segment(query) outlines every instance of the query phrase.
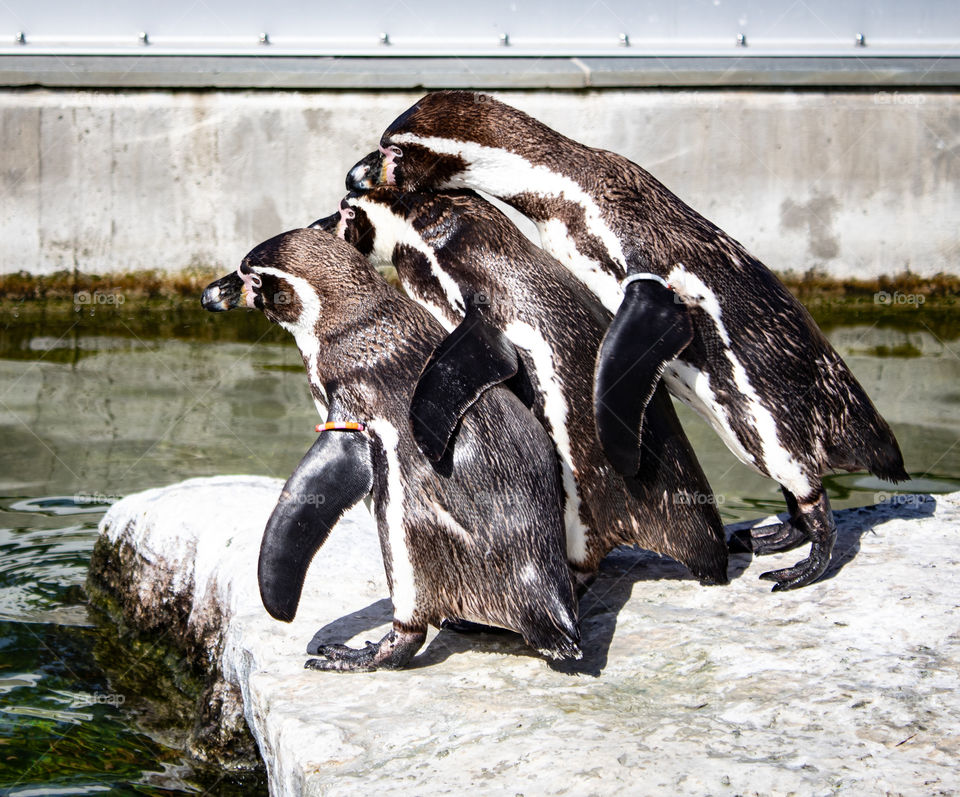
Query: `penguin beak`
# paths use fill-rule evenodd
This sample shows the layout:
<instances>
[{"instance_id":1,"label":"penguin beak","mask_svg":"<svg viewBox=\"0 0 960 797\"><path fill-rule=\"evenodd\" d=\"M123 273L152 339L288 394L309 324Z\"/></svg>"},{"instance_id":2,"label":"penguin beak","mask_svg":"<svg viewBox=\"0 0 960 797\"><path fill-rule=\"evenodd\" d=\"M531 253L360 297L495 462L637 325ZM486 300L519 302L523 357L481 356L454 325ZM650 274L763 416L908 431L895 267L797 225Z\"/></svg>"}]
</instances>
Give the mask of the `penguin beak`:
<instances>
[{"instance_id":1,"label":"penguin beak","mask_svg":"<svg viewBox=\"0 0 960 797\"><path fill-rule=\"evenodd\" d=\"M383 159L379 151L374 151L363 158L349 171L345 181L348 191L366 192L385 182L383 173L384 169Z\"/></svg>"},{"instance_id":2,"label":"penguin beak","mask_svg":"<svg viewBox=\"0 0 960 797\"><path fill-rule=\"evenodd\" d=\"M337 231L337 227L341 219L341 213L337 212L326 217L320 218L309 225L309 228L314 229L319 229L327 232L336 235Z\"/></svg>"},{"instance_id":3,"label":"penguin beak","mask_svg":"<svg viewBox=\"0 0 960 797\"><path fill-rule=\"evenodd\" d=\"M204 309L213 312L219 312L233 309L239 306L246 306L246 301L243 292L244 285L237 273L233 272L211 283L203 292L201 299L201 303Z\"/></svg>"}]
</instances>

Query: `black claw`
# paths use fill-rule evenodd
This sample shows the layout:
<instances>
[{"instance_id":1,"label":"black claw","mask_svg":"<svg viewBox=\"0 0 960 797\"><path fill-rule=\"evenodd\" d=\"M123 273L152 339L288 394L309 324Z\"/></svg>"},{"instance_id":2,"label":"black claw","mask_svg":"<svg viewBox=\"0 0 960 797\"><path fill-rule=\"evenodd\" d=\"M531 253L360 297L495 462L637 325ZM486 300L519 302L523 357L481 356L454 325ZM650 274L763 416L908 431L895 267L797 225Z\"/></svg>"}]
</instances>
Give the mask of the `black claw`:
<instances>
[{"instance_id":1,"label":"black claw","mask_svg":"<svg viewBox=\"0 0 960 797\"><path fill-rule=\"evenodd\" d=\"M826 545L816 542L811 545L810 555L805 559L790 568L766 572L760 575L760 579L778 582L773 586L773 591L783 591L800 588L814 582L822 576L829 564L832 545L832 540L830 545Z\"/></svg>"},{"instance_id":2,"label":"black claw","mask_svg":"<svg viewBox=\"0 0 960 797\"><path fill-rule=\"evenodd\" d=\"M800 588L814 582L822 576L828 567L837 534L827 494L820 485L816 494L801 503L791 492L782 487L791 519L782 523L749 530L745 539L743 532L738 532L731 538L730 545L750 545L751 552L761 555L789 550L809 540L811 544L809 556L791 567L763 573L758 578L776 582L772 591L782 591Z\"/></svg>"},{"instance_id":3,"label":"black claw","mask_svg":"<svg viewBox=\"0 0 960 797\"><path fill-rule=\"evenodd\" d=\"M304 665L305 669L333 672L368 672L375 671L378 667L369 663L365 663L361 661L350 661L338 659L308 659Z\"/></svg>"},{"instance_id":4,"label":"black claw","mask_svg":"<svg viewBox=\"0 0 960 797\"><path fill-rule=\"evenodd\" d=\"M306 660L305 668L326 671L371 671L376 669L375 659L380 649L380 645L367 641L363 648L357 649L341 644L333 644L320 646L315 653L319 658Z\"/></svg>"},{"instance_id":5,"label":"black claw","mask_svg":"<svg viewBox=\"0 0 960 797\"><path fill-rule=\"evenodd\" d=\"M426 631L402 631L392 630L378 643L369 642L362 648L356 649L340 644L321 645L317 650L317 655L324 658L309 659L305 663L304 668L325 671L357 671L368 672L383 668L392 669L403 667L423 643Z\"/></svg>"},{"instance_id":6,"label":"black claw","mask_svg":"<svg viewBox=\"0 0 960 797\"><path fill-rule=\"evenodd\" d=\"M790 519L781 523L756 528L737 531L731 537L728 543L728 550L732 553L752 553L756 555L764 555L791 550L807 542L808 538L804 530Z\"/></svg>"}]
</instances>

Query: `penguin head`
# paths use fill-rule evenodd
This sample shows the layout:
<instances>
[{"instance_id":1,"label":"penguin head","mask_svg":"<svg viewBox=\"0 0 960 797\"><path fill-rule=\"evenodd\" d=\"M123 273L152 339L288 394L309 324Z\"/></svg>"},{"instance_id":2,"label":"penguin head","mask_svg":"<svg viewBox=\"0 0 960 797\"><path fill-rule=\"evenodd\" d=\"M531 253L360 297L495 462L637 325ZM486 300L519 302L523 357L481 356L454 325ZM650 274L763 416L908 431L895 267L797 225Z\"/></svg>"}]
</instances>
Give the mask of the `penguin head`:
<instances>
[{"instance_id":1,"label":"penguin head","mask_svg":"<svg viewBox=\"0 0 960 797\"><path fill-rule=\"evenodd\" d=\"M370 256L373 250L376 234L375 226L364 209L357 201L361 194L357 192L351 192L341 200L338 212L314 221L308 228L323 230L349 243L365 256ZM399 198L400 194L391 188L382 188L373 190L373 196L385 193L390 196Z\"/></svg>"},{"instance_id":2,"label":"penguin head","mask_svg":"<svg viewBox=\"0 0 960 797\"><path fill-rule=\"evenodd\" d=\"M417 233L411 227L413 217L417 216L426 194L406 194L392 187L382 186L365 193L351 192L341 200L339 212L313 222L311 228L324 229L354 247L376 267L381 268L393 265L394 246Z\"/></svg>"},{"instance_id":3,"label":"penguin head","mask_svg":"<svg viewBox=\"0 0 960 797\"><path fill-rule=\"evenodd\" d=\"M241 263L238 269L211 283L204 291L201 298L201 305L209 311L218 312L239 308L260 309L271 321L282 324L294 322L299 312L297 297L284 278L263 268L263 260L251 258L252 252Z\"/></svg>"},{"instance_id":4,"label":"penguin head","mask_svg":"<svg viewBox=\"0 0 960 797\"><path fill-rule=\"evenodd\" d=\"M528 118L524 114L485 94L466 91L444 91L428 94L397 118L384 132L377 150L364 157L348 173L346 184L350 191L368 191L377 186L389 185L406 192L462 185L457 179L471 166L469 158L457 144L471 143L489 147L502 147L505 132L515 127L513 117Z\"/></svg>"},{"instance_id":5,"label":"penguin head","mask_svg":"<svg viewBox=\"0 0 960 797\"><path fill-rule=\"evenodd\" d=\"M246 255L237 270L213 282L204 291L201 301L206 310L219 311L242 307L262 310L269 320L296 334L317 335L332 324L343 323L365 309L366 297L376 293L382 282L364 258L352 247L322 229L298 229L283 233L260 244Z\"/></svg>"},{"instance_id":6,"label":"penguin head","mask_svg":"<svg viewBox=\"0 0 960 797\"><path fill-rule=\"evenodd\" d=\"M379 186L367 192L352 192L342 199L339 212L315 221L310 227L325 229L353 246L378 268L396 265L396 247L413 247L422 251L424 246L439 247L460 240L464 219L470 219L486 231L503 218L499 211L473 191L466 189L406 193L389 186Z\"/></svg>"}]
</instances>

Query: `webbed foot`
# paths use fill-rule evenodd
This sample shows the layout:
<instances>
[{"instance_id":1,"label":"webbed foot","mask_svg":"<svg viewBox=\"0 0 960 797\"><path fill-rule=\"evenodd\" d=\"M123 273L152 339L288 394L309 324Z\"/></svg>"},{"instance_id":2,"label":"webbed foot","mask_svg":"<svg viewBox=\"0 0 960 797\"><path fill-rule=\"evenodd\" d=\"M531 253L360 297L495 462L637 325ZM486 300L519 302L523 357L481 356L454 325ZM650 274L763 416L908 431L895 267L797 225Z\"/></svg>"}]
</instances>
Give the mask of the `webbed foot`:
<instances>
[{"instance_id":1,"label":"webbed foot","mask_svg":"<svg viewBox=\"0 0 960 797\"><path fill-rule=\"evenodd\" d=\"M810 555L792 567L766 572L760 575L760 579L777 582L772 591L781 591L803 587L819 579L828 568L837 533L826 493L822 487L814 499L799 504L799 514L811 542Z\"/></svg>"},{"instance_id":2,"label":"webbed foot","mask_svg":"<svg viewBox=\"0 0 960 797\"><path fill-rule=\"evenodd\" d=\"M801 545L808 541L805 531L797 526L791 519L777 524L757 528L740 530L732 534L728 543L728 549L730 553L751 553L755 555L766 555L778 552L788 551Z\"/></svg>"},{"instance_id":3,"label":"webbed foot","mask_svg":"<svg viewBox=\"0 0 960 797\"><path fill-rule=\"evenodd\" d=\"M783 591L802 587L815 581L825 572L830 561L832 546L832 539L828 545L824 545L815 541L811 546L810 555L791 567L778 570L765 572L759 576L759 579L778 582L773 586L773 591Z\"/></svg>"},{"instance_id":4,"label":"webbed foot","mask_svg":"<svg viewBox=\"0 0 960 797\"><path fill-rule=\"evenodd\" d=\"M321 645L317 650L318 657L305 661L305 668L325 671L348 672L367 672L379 669L399 669L405 666L422 645L426 636L426 629L410 629L395 622L393 628L383 639L376 643L367 641L363 648L356 649L340 644Z\"/></svg>"}]
</instances>

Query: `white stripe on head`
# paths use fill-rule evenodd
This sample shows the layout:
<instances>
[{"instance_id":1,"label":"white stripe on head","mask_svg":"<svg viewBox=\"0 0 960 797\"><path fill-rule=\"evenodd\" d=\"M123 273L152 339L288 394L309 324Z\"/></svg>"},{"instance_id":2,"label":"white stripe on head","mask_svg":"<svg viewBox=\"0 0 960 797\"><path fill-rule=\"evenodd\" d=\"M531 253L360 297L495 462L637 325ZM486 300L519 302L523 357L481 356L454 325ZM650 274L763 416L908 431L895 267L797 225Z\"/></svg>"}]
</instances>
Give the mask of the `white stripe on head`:
<instances>
[{"instance_id":1,"label":"white stripe on head","mask_svg":"<svg viewBox=\"0 0 960 797\"><path fill-rule=\"evenodd\" d=\"M402 244L408 246L424 255L429 265L431 272L438 281L450 307L462 316L465 311L466 303L460 288L450 275L440 267L435 253L431 247L425 243L410 223L385 205L362 196L348 200L349 203L363 210L374 228L373 250L369 256L376 265L392 265L393 252L396 246ZM448 332L454 328L445 312L429 302L418 297L418 301L441 323Z\"/></svg>"},{"instance_id":2,"label":"white stripe on head","mask_svg":"<svg viewBox=\"0 0 960 797\"><path fill-rule=\"evenodd\" d=\"M390 137L392 143L411 143L441 154L459 157L467 163L467 169L451 177L449 187L467 187L480 190L506 201L515 196L526 193L545 198L559 198L576 204L583 209L586 229L601 241L610 258L626 272L626 261L620 240L604 219L598 203L572 178L554 171L542 164L534 164L522 156L504 149L485 146L472 141L461 141L435 136L421 136L411 133L401 133ZM558 219L539 223L544 248L566 265L584 281L596 267L577 250L565 226ZM604 302L607 289L596 291ZM615 304L607 309L615 311L620 302L616 299ZM617 280L611 276L615 286Z\"/></svg>"},{"instance_id":3,"label":"white stripe on head","mask_svg":"<svg viewBox=\"0 0 960 797\"><path fill-rule=\"evenodd\" d=\"M297 296L302 310L295 323L280 322L280 325L292 334L303 357L307 363L307 373L311 386L319 391L321 395L327 397L319 373L319 339L317 335L317 326L321 313L321 302L316 290L306 279L272 267L255 267L255 271L260 274L273 276L286 282ZM320 416L326 418L325 408L322 412L320 403L314 399Z\"/></svg>"},{"instance_id":4,"label":"white stripe on head","mask_svg":"<svg viewBox=\"0 0 960 797\"><path fill-rule=\"evenodd\" d=\"M346 229L349 223L355 216L353 209L345 206L342 203L339 209L339 218L334 233L339 239L344 240L345 238Z\"/></svg>"}]
</instances>

